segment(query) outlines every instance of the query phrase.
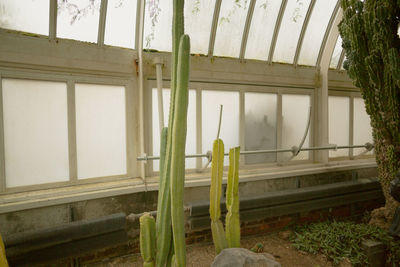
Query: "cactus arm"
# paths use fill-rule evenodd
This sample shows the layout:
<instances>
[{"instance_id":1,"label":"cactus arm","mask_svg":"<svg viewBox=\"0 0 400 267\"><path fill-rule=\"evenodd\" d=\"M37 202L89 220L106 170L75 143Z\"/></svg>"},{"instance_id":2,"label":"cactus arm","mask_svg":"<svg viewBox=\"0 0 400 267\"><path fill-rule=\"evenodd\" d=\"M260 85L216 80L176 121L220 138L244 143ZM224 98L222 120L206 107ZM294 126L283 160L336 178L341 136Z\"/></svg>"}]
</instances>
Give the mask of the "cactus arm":
<instances>
[{"instance_id":1,"label":"cactus arm","mask_svg":"<svg viewBox=\"0 0 400 267\"><path fill-rule=\"evenodd\" d=\"M188 92L189 71L190 51L190 40L188 35L183 35L180 42L178 64L176 97L175 102L175 113L173 126L171 168L171 185L170 189L171 195L171 216L175 254L177 266L186 266L185 236L183 200L185 172L185 150L187 126Z\"/></svg>"},{"instance_id":2,"label":"cactus arm","mask_svg":"<svg viewBox=\"0 0 400 267\"><path fill-rule=\"evenodd\" d=\"M239 201L238 190L239 178L238 173L240 153L240 147L230 149L229 155L229 160L230 164L229 166L227 186L226 198L226 204L228 212L226 218L226 236L229 247L240 247L240 230L239 207Z\"/></svg>"},{"instance_id":3,"label":"cactus arm","mask_svg":"<svg viewBox=\"0 0 400 267\"><path fill-rule=\"evenodd\" d=\"M171 239L171 223L170 208L169 189L170 191L169 176L167 180L165 172L165 163L167 142L168 128L164 127L161 132L160 151L160 172L159 191L158 196L156 228L157 238L157 245L156 266L164 266L167 259L168 253L170 249Z\"/></svg>"},{"instance_id":4,"label":"cactus arm","mask_svg":"<svg viewBox=\"0 0 400 267\"><path fill-rule=\"evenodd\" d=\"M140 222L140 247L141 255L143 259L144 263L144 266L154 266L155 255L156 251L155 228L155 222L154 217L152 217L149 213L145 213L145 214L141 216L139 220Z\"/></svg>"},{"instance_id":5,"label":"cactus arm","mask_svg":"<svg viewBox=\"0 0 400 267\"><path fill-rule=\"evenodd\" d=\"M220 202L222 187L223 164L224 160L224 142L220 139L215 140L213 145L212 160L211 178L210 193L210 209L209 209L211 220L211 227L213 240L217 255L221 250L227 247L227 243L222 223L220 220L221 213L220 206Z\"/></svg>"}]
</instances>

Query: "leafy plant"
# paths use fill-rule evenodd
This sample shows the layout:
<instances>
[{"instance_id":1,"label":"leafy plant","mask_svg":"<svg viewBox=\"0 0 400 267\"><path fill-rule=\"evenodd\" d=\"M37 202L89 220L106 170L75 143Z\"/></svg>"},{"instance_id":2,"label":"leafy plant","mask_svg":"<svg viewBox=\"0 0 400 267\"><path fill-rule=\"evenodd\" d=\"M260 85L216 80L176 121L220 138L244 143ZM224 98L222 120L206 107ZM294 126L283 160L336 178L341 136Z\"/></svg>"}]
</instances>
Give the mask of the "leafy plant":
<instances>
[{"instance_id":1,"label":"leafy plant","mask_svg":"<svg viewBox=\"0 0 400 267\"><path fill-rule=\"evenodd\" d=\"M382 242L386 246L388 255L388 262L393 266L400 266L400 240L396 240L383 229L373 225L363 224L358 224L351 222L342 222L330 221L312 224L300 227L296 229L291 237L292 244L296 249L315 254L321 253L327 256L336 265L346 258L355 266L367 266L368 262L366 256L363 252L361 245L362 241L368 239Z\"/></svg>"}]
</instances>

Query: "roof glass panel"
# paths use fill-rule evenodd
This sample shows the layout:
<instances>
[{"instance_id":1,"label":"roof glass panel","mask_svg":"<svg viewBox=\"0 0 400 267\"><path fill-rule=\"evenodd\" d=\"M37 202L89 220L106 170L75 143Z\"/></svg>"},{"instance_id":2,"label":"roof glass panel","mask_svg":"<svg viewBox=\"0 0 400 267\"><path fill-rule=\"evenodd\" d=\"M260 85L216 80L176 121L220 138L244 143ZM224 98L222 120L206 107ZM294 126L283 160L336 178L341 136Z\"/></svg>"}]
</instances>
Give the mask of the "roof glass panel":
<instances>
[{"instance_id":1,"label":"roof glass panel","mask_svg":"<svg viewBox=\"0 0 400 267\"><path fill-rule=\"evenodd\" d=\"M184 17L185 15L185 33L189 34L191 42L191 54L202 54L206 55L208 52L208 47L210 34L211 30L213 14L215 6L215 0L196 0L194 1L186 1L185 4Z\"/></svg>"},{"instance_id":2,"label":"roof glass panel","mask_svg":"<svg viewBox=\"0 0 400 267\"><path fill-rule=\"evenodd\" d=\"M245 54L245 58L263 60L267 60L269 52L277 17L280 9L281 1L271 0L257 0L255 6L249 32Z\"/></svg>"},{"instance_id":3,"label":"roof glass panel","mask_svg":"<svg viewBox=\"0 0 400 267\"><path fill-rule=\"evenodd\" d=\"M330 63L330 68L332 68L336 69L339 61L342 50L342 40L340 36L339 36L336 43L335 48L333 52L332 57Z\"/></svg>"},{"instance_id":4,"label":"roof glass panel","mask_svg":"<svg viewBox=\"0 0 400 267\"><path fill-rule=\"evenodd\" d=\"M218 56L237 57L239 56L243 32L244 26L246 19L247 13L249 6L249 1L227 0L223 0L221 5L220 14L218 22L215 42L214 51L214 55Z\"/></svg>"},{"instance_id":5,"label":"roof glass panel","mask_svg":"<svg viewBox=\"0 0 400 267\"><path fill-rule=\"evenodd\" d=\"M307 27L304 37L299 57L298 64L305 65L310 65L315 66L324 35L325 34L330 18L338 0L316 0L316 2Z\"/></svg>"},{"instance_id":6,"label":"roof glass panel","mask_svg":"<svg viewBox=\"0 0 400 267\"><path fill-rule=\"evenodd\" d=\"M146 0L145 12L144 29L144 34L143 47L146 49L153 49L161 51L172 51L172 10L173 5L172 0Z\"/></svg>"},{"instance_id":7,"label":"roof glass panel","mask_svg":"<svg viewBox=\"0 0 400 267\"><path fill-rule=\"evenodd\" d=\"M106 23L105 28L105 36L104 43L110 45L123 47L130 48L135 48L136 13L137 7L137 0L124 1L118 0L109 0L107 7Z\"/></svg>"},{"instance_id":8,"label":"roof glass panel","mask_svg":"<svg viewBox=\"0 0 400 267\"><path fill-rule=\"evenodd\" d=\"M49 29L49 1L43 1L21 0L17 1L13 0L0 0L0 27L3 28L27 32L35 33L39 34L48 35Z\"/></svg>"},{"instance_id":9,"label":"roof glass panel","mask_svg":"<svg viewBox=\"0 0 400 267\"><path fill-rule=\"evenodd\" d=\"M273 58L273 62L289 63L293 63L294 56L296 51L297 44L304 20L311 0L288 0L288 1L282 20L280 30L278 36Z\"/></svg>"},{"instance_id":10,"label":"roof glass panel","mask_svg":"<svg viewBox=\"0 0 400 267\"><path fill-rule=\"evenodd\" d=\"M97 42L98 29L101 0L72 0L66 1L58 0L57 34L57 38L58 37L77 40L89 42Z\"/></svg>"}]
</instances>

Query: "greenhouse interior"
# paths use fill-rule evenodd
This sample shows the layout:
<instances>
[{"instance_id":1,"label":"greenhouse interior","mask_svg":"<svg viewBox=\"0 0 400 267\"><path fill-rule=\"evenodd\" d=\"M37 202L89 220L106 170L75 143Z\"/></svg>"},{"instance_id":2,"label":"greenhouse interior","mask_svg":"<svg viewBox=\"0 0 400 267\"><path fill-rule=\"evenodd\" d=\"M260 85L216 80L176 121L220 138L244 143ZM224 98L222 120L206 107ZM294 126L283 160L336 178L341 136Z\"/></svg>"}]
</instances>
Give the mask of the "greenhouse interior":
<instances>
[{"instance_id":1,"label":"greenhouse interior","mask_svg":"<svg viewBox=\"0 0 400 267\"><path fill-rule=\"evenodd\" d=\"M394 0L68 0L0 0L0 266L350 266L400 266L400 1Z\"/></svg>"}]
</instances>

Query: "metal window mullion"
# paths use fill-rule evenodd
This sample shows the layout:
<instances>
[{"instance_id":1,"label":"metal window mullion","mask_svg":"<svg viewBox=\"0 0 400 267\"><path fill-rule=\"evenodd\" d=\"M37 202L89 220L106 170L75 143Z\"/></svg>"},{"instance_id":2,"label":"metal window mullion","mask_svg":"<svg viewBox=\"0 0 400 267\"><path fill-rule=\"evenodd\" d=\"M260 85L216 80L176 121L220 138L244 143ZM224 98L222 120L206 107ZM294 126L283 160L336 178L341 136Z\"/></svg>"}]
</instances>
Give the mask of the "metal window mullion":
<instances>
[{"instance_id":1,"label":"metal window mullion","mask_svg":"<svg viewBox=\"0 0 400 267\"><path fill-rule=\"evenodd\" d=\"M134 91L133 82L129 82L125 87L125 113L126 119L125 117L126 131L126 151L127 173L128 177L134 177L135 172L136 160L136 155L134 150L135 146L134 125L134 118L135 114L134 107L135 107L134 100Z\"/></svg>"},{"instance_id":2,"label":"metal window mullion","mask_svg":"<svg viewBox=\"0 0 400 267\"><path fill-rule=\"evenodd\" d=\"M213 56L214 47L217 28L220 11L222 0L216 0L215 5L211 30L210 35L208 51L208 56L211 57Z\"/></svg>"},{"instance_id":3,"label":"metal window mullion","mask_svg":"<svg viewBox=\"0 0 400 267\"><path fill-rule=\"evenodd\" d=\"M4 117L3 108L3 96L2 81L2 77L0 74L0 192L4 192L6 189L6 185L5 164L5 152L4 133L4 122L3 115Z\"/></svg>"},{"instance_id":4,"label":"metal window mullion","mask_svg":"<svg viewBox=\"0 0 400 267\"><path fill-rule=\"evenodd\" d=\"M269 64L272 64L272 61L275 48L282 20L286 7L288 0L282 0L282 1L279 12L277 18L275 26L270 48L269 52L268 61Z\"/></svg>"},{"instance_id":5,"label":"metal window mullion","mask_svg":"<svg viewBox=\"0 0 400 267\"><path fill-rule=\"evenodd\" d=\"M246 49L249 32L250 27L254 11L256 0L251 0L248 11L244 28L243 33L240 51L239 55L239 59L242 60L244 57Z\"/></svg>"},{"instance_id":6,"label":"metal window mullion","mask_svg":"<svg viewBox=\"0 0 400 267\"><path fill-rule=\"evenodd\" d=\"M277 115L276 122L277 120L276 131L276 149L281 149L282 147L282 138L283 140L282 132L283 124L282 105L282 93L279 92L277 95ZM276 153L276 159L278 164L282 163L283 161L283 157L282 153Z\"/></svg>"},{"instance_id":7,"label":"metal window mullion","mask_svg":"<svg viewBox=\"0 0 400 267\"><path fill-rule=\"evenodd\" d=\"M354 97L352 96L350 96L349 107L349 146L353 146L354 144ZM354 159L354 150L355 149L351 148L349 150L349 155L350 159Z\"/></svg>"},{"instance_id":8,"label":"metal window mullion","mask_svg":"<svg viewBox=\"0 0 400 267\"><path fill-rule=\"evenodd\" d=\"M340 6L340 0L338 0L336 5L333 11L330 19L326 29L320 49L317 59L316 66L319 67L321 63L323 53L324 53L327 42L329 35L330 32L334 24L335 19L338 13Z\"/></svg>"},{"instance_id":9,"label":"metal window mullion","mask_svg":"<svg viewBox=\"0 0 400 267\"><path fill-rule=\"evenodd\" d=\"M99 22L98 33L98 37L97 44L100 46L104 45L105 27L106 20L107 8L108 0L102 0L101 2L100 11Z\"/></svg>"},{"instance_id":10,"label":"metal window mullion","mask_svg":"<svg viewBox=\"0 0 400 267\"><path fill-rule=\"evenodd\" d=\"M77 156L77 151L76 128L76 107L75 102L76 104L75 97L75 81L69 80L67 83L67 105L68 127L68 135L69 157L69 175L70 181L78 181Z\"/></svg>"},{"instance_id":11,"label":"metal window mullion","mask_svg":"<svg viewBox=\"0 0 400 267\"><path fill-rule=\"evenodd\" d=\"M337 65L336 70L340 70L342 66L344 59L345 55L345 51L343 48L342 51L340 55L339 60Z\"/></svg>"},{"instance_id":12,"label":"metal window mullion","mask_svg":"<svg viewBox=\"0 0 400 267\"><path fill-rule=\"evenodd\" d=\"M196 89L196 153L201 154L203 153L202 148L202 94L201 89ZM197 158L196 161L196 167L199 171L202 167L202 158ZM204 153L206 152L205 150Z\"/></svg>"},{"instance_id":13,"label":"metal window mullion","mask_svg":"<svg viewBox=\"0 0 400 267\"><path fill-rule=\"evenodd\" d=\"M307 29L310 18L313 11L314 5L315 7L316 0L311 0L311 2L309 5L303 24L300 34L296 49L293 63L295 67L296 66L297 66L299 55L300 54L304 38L305 33Z\"/></svg>"},{"instance_id":14,"label":"metal window mullion","mask_svg":"<svg viewBox=\"0 0 400 267\"><path fill-rule=\"evenodd\" d=\"M57 33L57 0L50 0L49 19L49 39L52 40L56 39Z\"/></svg>"},{"instance_id":15,"label":"metal window mullion","mask_svg":"<svg viewBox=\"0 0 400 267\"><path fill-rule=\"evenodd\" d=\"M143 32L142 33L139 31L143 31L143 30L143 26L141 29L141 20L142 16L144 19L144 14L141 14L141 12L145 13L145 7L144 9L145 3L147 1L139 1L141 0L137 1L136 19L135 36L135 47L133 48L137 49L140 47L139 44L139 40L141 40L140 35L143 35ZM142 7L143 5L143 9Z\"/></svg>"},{"instance_id":16,"label":"metal window mullion","mask_svg":"<svg viewBox=\"0 0 400 267\"><path fill-rule=\"evenodd\" d=\"M245 151L245 90L241 89L239 93L239 144L243 151L244 149ZM245 160L245 156L242 155L240 158L240 165L246 165L244 164Z\"/></svg>"}]
</instances>

